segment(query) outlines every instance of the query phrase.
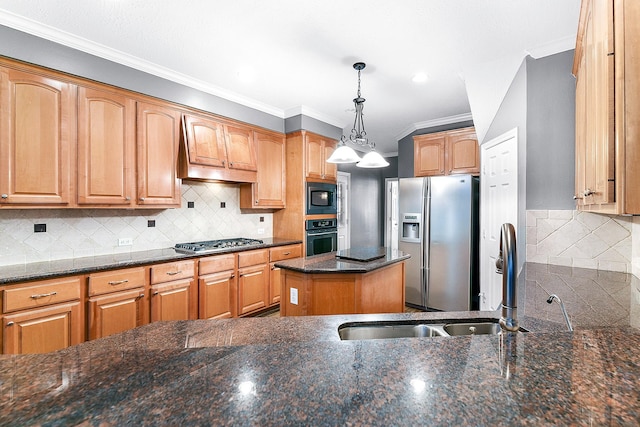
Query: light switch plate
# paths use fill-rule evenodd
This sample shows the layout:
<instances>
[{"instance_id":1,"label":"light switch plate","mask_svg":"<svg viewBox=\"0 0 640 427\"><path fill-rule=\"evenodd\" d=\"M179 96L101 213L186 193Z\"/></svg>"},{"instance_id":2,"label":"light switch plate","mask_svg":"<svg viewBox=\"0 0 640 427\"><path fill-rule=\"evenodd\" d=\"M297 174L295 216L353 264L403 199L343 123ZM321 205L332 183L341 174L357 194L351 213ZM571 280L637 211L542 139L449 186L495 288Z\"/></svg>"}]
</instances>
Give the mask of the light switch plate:
<instances>
[{"instance_id":1,"label":"light switch plate","mask_svg":"<svg viewBox=\"0 0 640 427\"><path fill-rule=\"evenodd\" d=\"M290 288L290 303L296 305L298 305L298 289L296 288Z\"/></svg>"},{"instance_id":2,"label":"light switch plate","mask_svg":"<svg viewBox=\"0 0 640 427\"><path fill-rule=\"evenodd\" d=\"M131 238L119 238L118 242L118 246L128 246L133 245L133 239Z\"/></svg>"}]
</instances>

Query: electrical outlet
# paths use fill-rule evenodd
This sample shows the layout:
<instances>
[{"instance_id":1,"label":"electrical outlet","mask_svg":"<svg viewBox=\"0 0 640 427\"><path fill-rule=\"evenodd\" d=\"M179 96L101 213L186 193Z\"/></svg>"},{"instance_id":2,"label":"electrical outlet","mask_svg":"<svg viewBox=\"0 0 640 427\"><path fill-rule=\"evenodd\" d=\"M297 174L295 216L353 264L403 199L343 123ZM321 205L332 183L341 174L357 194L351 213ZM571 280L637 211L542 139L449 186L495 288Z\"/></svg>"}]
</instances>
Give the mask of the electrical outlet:
<instances>
[{"instance_id":1,"label":"electrical outlet","mask_svg":"<svg viewBox=\"0 0 640 427\"><path fill-rule=\"evenodd\" d=\"M119 238L118 242L118 246L128 246L133 245L133 239L131 238Z\"/></svg>"},{"instance_id":2,"label":"electrical outlet","mask_svg":"<svg viewBox=\"0 0 640 427\"><path fill-rule=\"evenodd\" d=\"M296 288L290 288L290 303L296 305L298 305L298 289Z\"/></svg>"},{"instance_id":3,"label":"electrical outlet","mask_svg":"<svg viewBox=\"0 0 640 427\"><path fill-rule=\"evenodd\" d=\"M263 228L259 228L258 227L257 232L259 235L261 234L264 234L265 233L265 229Z\"/></svg>"}]
</instances>

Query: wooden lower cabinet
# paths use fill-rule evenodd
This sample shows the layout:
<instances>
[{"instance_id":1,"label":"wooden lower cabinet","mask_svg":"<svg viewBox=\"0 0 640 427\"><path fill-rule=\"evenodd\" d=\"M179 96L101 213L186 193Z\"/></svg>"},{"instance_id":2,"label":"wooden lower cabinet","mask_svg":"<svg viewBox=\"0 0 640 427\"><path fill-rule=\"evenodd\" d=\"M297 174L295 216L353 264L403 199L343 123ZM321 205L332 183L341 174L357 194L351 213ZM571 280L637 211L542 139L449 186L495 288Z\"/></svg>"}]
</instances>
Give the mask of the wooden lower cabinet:
<instances>
[{"instance_id":1,"label":"wooden lower cabinet","mask_svg":"<svg viewBox=\"0 0 640 427\"><path fill-rule=\"evenodd\" d=\"M229 318L237 316L237 291L236 258L236 254L226 254L204 258L199 261L199 277L198 281L199 293L199 318L203 319L218 318Z\"/></svg>"},{"instance_id":2,"label":"wooden lower cabinet","mask_svg":"<svg viewBox=\"0 0 640 427\"><path fill-rule=\"evenodd\" d=\"M10 286L5 286L2 291L2 326L3 352L9 354L36 353L43 353L58 350L84 341L84 312L81 302L81 276L76 276L67 277L31 282Z\"/></svg>"},{"instance_id":3,"label":"wooden lower cabinet","mask_svg":"<svg viewBox=\"0 0 640 427\"><path fill-rule=\"evenodd\" d=\"M188 320L192 318L190 314L191 298L191 290L193 287L193 279L187 279L151 286L151 321Z\"/></svg>"},{"instance_id":4,"label":"wooden lower cabinet","mask_svg":"<svg viewBox=\"0 0 640 427\"><path fill-rule=\"evenodd\" d=\"M260 249L262 250L246 251L238 254L238 315L241 316L268 306L269 264L269 253L267 249Z\"/></svg>"},{"instance_id":5,"label":"wooden lower cabinet","mask_svg":"<svg viewBox=\"0 0 640 427\"><path fill-rule=\"evenodd\" d=\"M114 293L90 298L88 304L88 336L90 340L99 338L132 329L143 324L144 288L133 289L133 290Z\"/></svg>"},{"instance_id":6,"label":"wooden lower cabinet","mask_svg":"<svg viewBox=\"0 0 640 427\"><path fill-rule=\"evenodd\" d=\"M59 350L82 342L83 333L80 301L70 303L55 305L40 309L27 311L5 316L3 320L4 337L4 353L9 354L44 353Z\"/></svg>"}]
</instances>

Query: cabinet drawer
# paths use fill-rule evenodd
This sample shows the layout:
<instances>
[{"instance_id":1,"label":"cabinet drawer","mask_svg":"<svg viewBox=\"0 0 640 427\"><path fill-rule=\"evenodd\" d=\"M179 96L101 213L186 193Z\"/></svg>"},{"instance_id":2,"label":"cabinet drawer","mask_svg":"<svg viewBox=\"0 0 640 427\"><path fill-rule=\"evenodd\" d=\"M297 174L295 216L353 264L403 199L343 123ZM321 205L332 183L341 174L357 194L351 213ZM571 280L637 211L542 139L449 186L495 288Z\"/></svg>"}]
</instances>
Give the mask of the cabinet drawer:
<instances>
[{"instance_id":1,"label":"cabinet drawer","mask_svg":"<svg viewBox=\"0 0 640 427\"><path fill-rule=\"evenodd\" d=\"M267 263L269 258L268 257L269 253L267 249L262 249L260 250L247 251L238 253L238 267L240 268L248 266Z\"/></svg>"},{"instance_id":2,"label":"cabinet drawer","mask_svg":"<svg viewBox=\"0 0 640 427\"><path fill-rule=\"evenodd\" d=\"M298 245L292 245L273 248L270 249L270 261L272 262L289 259L301 257L302 250L301 245L297 244Z\"/></svg>"},{"instance_id":3,"label":"cabinet drawer","mask_svg":"<svg viewBox=\"0 0 640 427\"><path fill-rule=\"evenodd\" d=\"M55 279L27 284L10 288L4 290L3 307L3 312L7 313L24 309L42 307L62 302L76 300L80 299L80 277Z\"/></svg>"},{"instance_id":4,"label":"cabinet drawer","mask_svg":"<svg viewBox=\"0 0 640 427\"><path fill-rule=\"evenodd\" d=\"M195 261L193 260L174 262L151 266L151 284L157 284L186 278L194 277L194 271Z\"/></svg>"},{"instance_id":5,"label":"cabinet drawer","mask_svg":"<svg viewBox=\"0 0 640 427\"><path fill-rule=\"evenodd\" d=\"M133 288L144 287L145 279L144 268L140 267L141 268L136 268L121 270L111 271L100 273L91 274L89 277L89 296L94 296L122 290L132 289Z\"/></svg>"},{"instance_id":6,"label":"cabinet drawer","mask_svg":"<svg viewBox=\"0 0 640 427\"><path fill-rule=\"evenodd\" d=\"M199 260L199 276L228 270L235 270L235 254L228 254L222 255L209 257L205 258Z\"/></svg>"}]
</instances>

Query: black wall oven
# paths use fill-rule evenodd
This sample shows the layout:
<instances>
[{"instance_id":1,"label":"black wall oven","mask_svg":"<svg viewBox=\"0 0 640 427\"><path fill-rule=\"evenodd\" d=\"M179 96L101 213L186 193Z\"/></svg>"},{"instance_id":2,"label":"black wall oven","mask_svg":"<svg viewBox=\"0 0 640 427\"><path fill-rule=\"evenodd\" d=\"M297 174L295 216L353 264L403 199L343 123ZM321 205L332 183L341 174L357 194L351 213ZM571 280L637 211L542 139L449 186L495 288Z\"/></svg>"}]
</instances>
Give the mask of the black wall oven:
<instances>
[{"instance_id":1,"label":"black wall oven","mask_svg":"<svg viewBox=\"0 0 640 427\"><path fill-rule=\"evenodd\" d=\"M311 256L336 251L337 249L337 220L334 218L325 219L306 220L306 256Z\"/></svg>"},{"instance_id":2,"label":"black wall oven","mask_svg":"<svg viewBox=\"0 0 640 427\"><path fill-rule=\"evenodd\" d=\"M330 215L335 215L337 212L337 184L325 183L307 182L306 187L306 214L309 215L323 214Z\"/></svg>"}]
</instances>

